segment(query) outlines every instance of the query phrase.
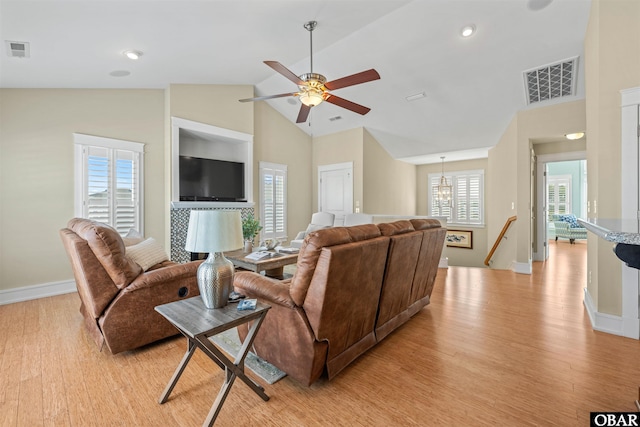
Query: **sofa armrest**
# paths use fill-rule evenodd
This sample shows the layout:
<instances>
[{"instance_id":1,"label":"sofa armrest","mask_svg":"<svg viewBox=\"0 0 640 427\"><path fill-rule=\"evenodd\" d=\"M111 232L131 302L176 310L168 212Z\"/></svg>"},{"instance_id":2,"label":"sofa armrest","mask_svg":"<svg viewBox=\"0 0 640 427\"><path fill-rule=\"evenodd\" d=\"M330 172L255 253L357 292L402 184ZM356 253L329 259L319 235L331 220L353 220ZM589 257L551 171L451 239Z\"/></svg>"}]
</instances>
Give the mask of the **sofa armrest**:
<instances>
[{"instance_id":1,"label":"sofa armrest","mask_svg":"<svg viewBox=\"0 0 640 427\"><path fill-rule=\"evenodd\" d=\"M198 266L204 261L194 261L189 263L171 265L147 271L139 276L126 288L129 292L144 288L148 288L161 285L168 282L175 282L192 279L196 279Z\"/></svg>"},{"instance_id":2,"label":"sofa armrest","mask_svg":"<svg viewBox=\"0 0 640 427\"><path fill-rule=\"evenodd\" d=\"M299 231L296 236L293 240L303 240L305 238L306 232L304 231Z\"/></svg>"},{"instance_id":3,"label":"sofa armrest","mask_svg":"<svg viewBox=\"0 0 640 427\"><path fill-rule=\"evenodd\" d=\"M251 298L257 298L262 300L291 308L295 308L295 304L291 298L289 291L290 285L290 281L282 281L269 278L253 272L241 272L234 275L234 286L236 291Z\"/></svg>"}]
</instances>

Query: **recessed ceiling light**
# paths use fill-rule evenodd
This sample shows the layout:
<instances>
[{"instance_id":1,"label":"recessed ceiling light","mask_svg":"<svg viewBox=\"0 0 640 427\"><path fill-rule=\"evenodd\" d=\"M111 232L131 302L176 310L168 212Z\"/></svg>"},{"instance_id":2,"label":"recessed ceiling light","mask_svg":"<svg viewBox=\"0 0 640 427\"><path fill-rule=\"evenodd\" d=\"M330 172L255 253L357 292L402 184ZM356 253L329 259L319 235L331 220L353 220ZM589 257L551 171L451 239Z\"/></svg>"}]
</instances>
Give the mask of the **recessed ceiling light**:
<instances>
[{"instance_id":1,"label":"recessed ceiling light","mask_svg":"<svg viewBox=\"0 0 640 427\"><path fill-rule=\"evenodd\" d=\"M131 74L130 71L124 70L116 70L111 72L108 74L114 77L123 77L128 76Z\"/></svg>"},{"instance_id":2,"label":"recessed ceiling light","mask_svg":"<svg viewBox=\"0 0 640 427\"><path fill-rule=\"evenodd\" d=\"M476 29L474 25L468 25L464 27L463 27L461 31L461 36L467 38L471 36L475 33Z\"/></svg>"},{"instance_id":3,"label":"recessed ceiling light","mask_svg":"<svg viewBox=\"0 0 640 427\"><path fill-rule=\"evenodd\" d=\"M584 132L578 132L574 133L566 134L565 137L570 140L576 140L580 139L585 136Z\"/></svg>"},{"instance_id":4,"label":"recessed ceiling light","mask_svg":"<svg viewBox=\"0 0 640 427\"><path fill-rule=\"evenodd\" d=\"M134 50L126 50L128 51L124 51L123 54L130 59L135 60L139 59L143 54L143 52Z\"/></svg>"},{"instance_id":5,"label":"recessed ceiling light","mask_svg":"<svg viewBox=\"0 0 640 427\"><path fill-rule=\"evenodd\" d=\"M528 8L533 11L537 11L541 10L545 8L551 4L553 0L528 0L527 5Z\"/></svg>"}]
</instances>

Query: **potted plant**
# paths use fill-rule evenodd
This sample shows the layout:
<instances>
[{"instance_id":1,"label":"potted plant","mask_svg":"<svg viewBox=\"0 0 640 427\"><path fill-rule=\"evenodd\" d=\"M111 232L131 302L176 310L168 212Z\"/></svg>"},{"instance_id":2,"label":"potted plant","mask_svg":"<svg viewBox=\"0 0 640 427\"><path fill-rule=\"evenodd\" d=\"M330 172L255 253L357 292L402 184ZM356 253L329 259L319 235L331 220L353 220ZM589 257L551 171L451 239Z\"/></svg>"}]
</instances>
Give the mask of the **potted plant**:
<instances>
[{"instance_id":1,"label":"potted plant","mask_svg":"<svg viewBox=\"0 0 640 427\"><path fill-rule=\"evenodd\" d=\"M252 214L250 214L242 221L242 225L243 237L245 242L245 246L244 248L245 252L251 252L252 250L255 236L257 235L262 228L258 220L254 218Z\"/></svg>"}]
</instances>

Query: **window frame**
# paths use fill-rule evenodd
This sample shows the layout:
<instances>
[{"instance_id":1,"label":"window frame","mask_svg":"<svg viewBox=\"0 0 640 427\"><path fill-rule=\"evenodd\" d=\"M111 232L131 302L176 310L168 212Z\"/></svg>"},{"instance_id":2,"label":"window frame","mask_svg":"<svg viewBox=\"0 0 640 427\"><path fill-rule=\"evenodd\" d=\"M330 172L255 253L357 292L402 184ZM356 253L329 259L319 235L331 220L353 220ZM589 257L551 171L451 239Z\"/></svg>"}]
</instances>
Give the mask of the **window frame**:
<instances>
[{"instance_id":1,"label":"window frame","mask_svg":"<svg viewBox=\"0 0 640 427\"><path fill-rule=\"evenodd\" d=\"M281 164L261 161L259 164L259 183L260 193L259 198L260 202L259 211L260 209L259 221L263 228L260 233L261 240L269 238L285 240L288 238L287 227L287 223L288 217L287 213L288 205L288 166L285 164ZM265 172L274 170L274 176L279 175L284 177L283 194L284 198L282 203L283 219L282 219L284 229L280 231L274 229L272 233L265 232L265 222L266 216L265 211L266 207L265 200ZM274 194L273 212L276 212L276 208L277 202ZM274 215L274 225L276 221L276 217Z\"/></svg>"},{"instance_id":2,"label":"window frame","mask_svg":"<svg viewBox=\"0 0 640 427\"><path fill-rule=\"evenodd\" d=\"M427 179L427 207L430 216L442 216L447 218L447 223L468 226L485 226L485 220L484 183L484 177L485 171L481 169L476 170L466 170L454 171L443 174L452 187L452 196L451 215L442 215L442 211L443 207L438 207L434 212L434 193L434 189L439 183L442 173L429 173ZM462 176L467 176L466 183L469 190L469 182L472 176L476 176L480 179L479 188L479 203L480 219L477 221L461 220L457 216L457 212L456 207L459 203L458 184L458 179Z\"/></svg>"},{"instance_id":3,"label":"window frame","mask_svg":"<svg viewBox=\"0 0 640 427\"><path fill-rule=\"evenodd\" d=\"M134 198L136 230L144 235L144 143L109 138L83 134L74 133L74 216L83 218L87 218L88 185L88 155L87 151L90 147L94 147L107 150L112 172L117 168L117 162L111 161L117 159L116 151L126 151L131 153L138 171L138 177ZM117 192L111 191L109 205L109 225L117 229L114 221L116 217L115 212L116 205L115 201ZM113 177L107 186L113 188L117 174L113 173Z\"/></svg>"},{"instance_id":4,"label":"window frame","mask_svg":"<svg viewBox=\"0 0 640 427\"><path fill-rule=\"evenodd\" d=\"M552 215L556 214L560 215L573 213L572 174L563 174L561 175L550 175L547 179L547 220L550 221ZM558 190L561 186L565 186L565 201L560 203L560 195ZM550 194L549 189L552 185L554 188L554 199L552 203L549 199ZM559 212L559 206L564 204L564 212ZM554 206L554 213L551 212L551 206Z\"/></svg>"}]
</instances>

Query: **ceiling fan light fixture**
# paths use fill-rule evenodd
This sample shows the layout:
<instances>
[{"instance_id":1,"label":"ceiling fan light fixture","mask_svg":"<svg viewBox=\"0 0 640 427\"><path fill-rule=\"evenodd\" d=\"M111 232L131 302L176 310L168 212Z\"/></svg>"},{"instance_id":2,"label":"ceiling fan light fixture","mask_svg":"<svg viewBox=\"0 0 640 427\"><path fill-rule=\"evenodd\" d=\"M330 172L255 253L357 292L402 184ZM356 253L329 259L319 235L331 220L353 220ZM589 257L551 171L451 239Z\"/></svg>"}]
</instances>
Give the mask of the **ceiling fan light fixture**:
<instances>
[{"instance_id":1,"label":"ceiling fan light fixture","mask_svg":"<svg viewBox=\"0 0 640 427\"><path fill-rule=\"evenodd\" d=\"M323 75L313 72L313 52L312 33L317 25L317 21L308 21L303 27L308 30L310 38L310 72L298 76L279 62L275 61L263 61L266 65L297 85L299 90L293 93L285 93L238 100L242 102L257 101L285 97L298 97L302 103L295 123L302 123L306 122L311 109L325 101L337 106L354 112L361 115L367 114L371 109L331 94L331 91L380 79L380 75L375 69L371 69L337 79L328 82Z\"/></svg>"},{"instance_id":2,"label":"ceiling fan light fixture","mask_svg":"<svg viewBox=\"0 0 640 427\"><path fill-rule=\"evenodd\" d=\"M316 106L323 102L324 100L323 92L319 89L311 87L301 91L299 97L301 102L305 105L311 107Z\"/></svg>"}]
</instances>

